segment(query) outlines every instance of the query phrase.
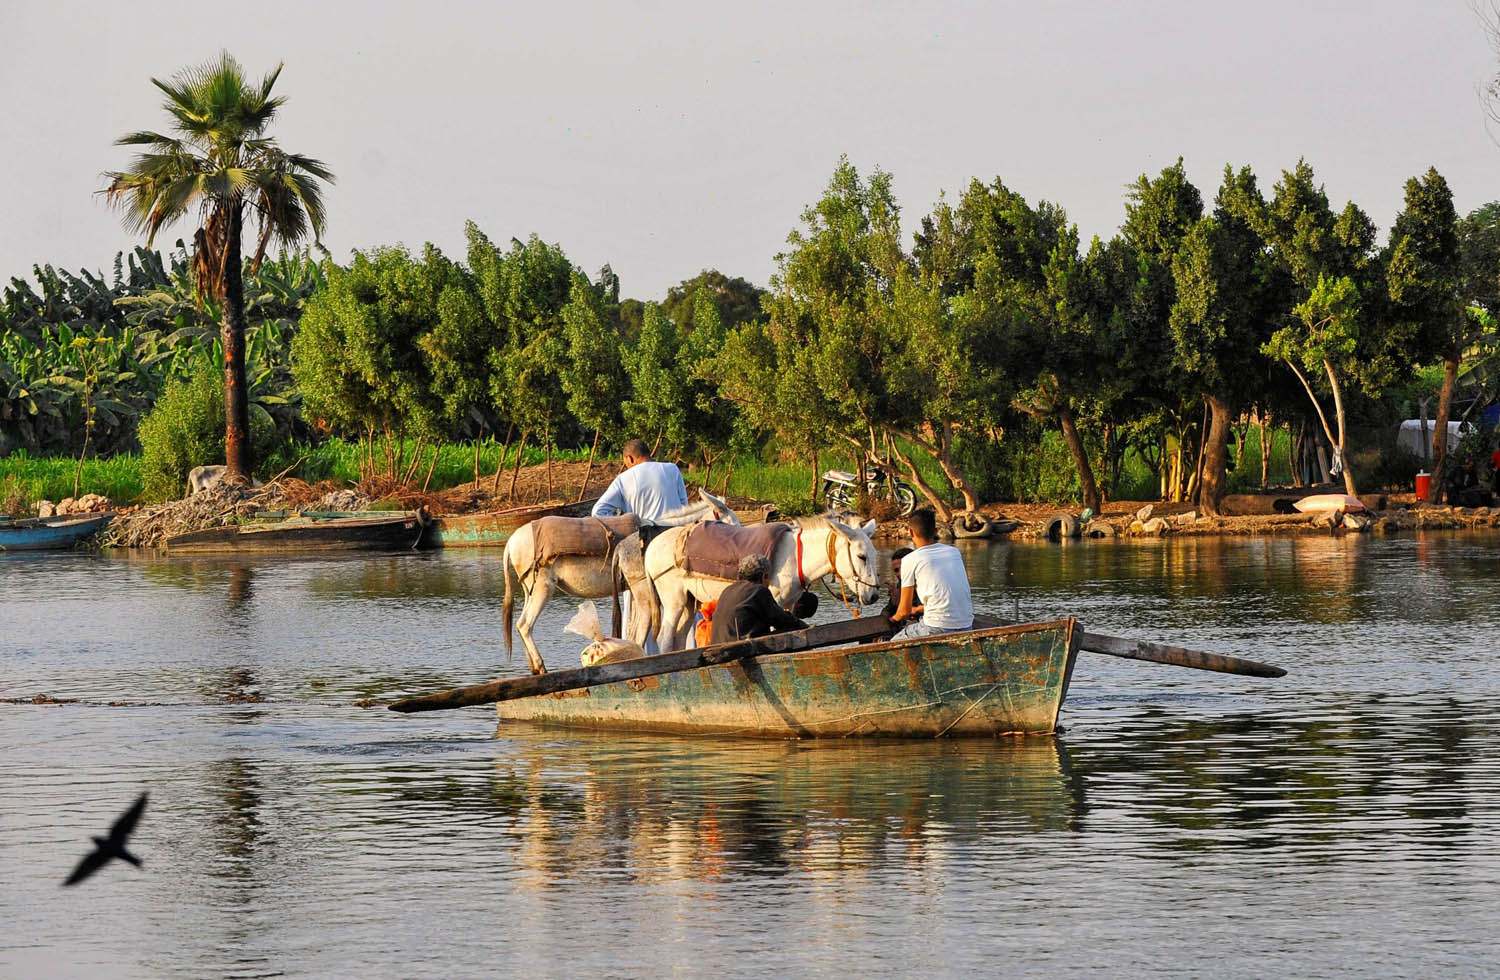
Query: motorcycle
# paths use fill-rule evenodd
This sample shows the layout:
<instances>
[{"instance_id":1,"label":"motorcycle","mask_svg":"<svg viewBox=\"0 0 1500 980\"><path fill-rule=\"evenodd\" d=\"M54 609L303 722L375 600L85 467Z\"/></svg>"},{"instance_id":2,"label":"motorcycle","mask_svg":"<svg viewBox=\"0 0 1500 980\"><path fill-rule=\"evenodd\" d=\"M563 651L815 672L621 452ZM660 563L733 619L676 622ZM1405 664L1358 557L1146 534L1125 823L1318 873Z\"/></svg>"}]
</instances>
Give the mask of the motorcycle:
<instances>
[{"instance_id":1,"label":"motorcycle","mask_svg":"<svg viewBox=\"0 0 1500 980\"><path fill-rule=\"evenodd\" d=\"M908 517L916 508L917 498L914 489L898 477L887 460L872 460L866 464L865 495L874 500L890 499L894 502L901 517ZM853 509L860 494L857 473L830 469L822 474L822 491L826 509Z\"/></svg>"}]
</instances>

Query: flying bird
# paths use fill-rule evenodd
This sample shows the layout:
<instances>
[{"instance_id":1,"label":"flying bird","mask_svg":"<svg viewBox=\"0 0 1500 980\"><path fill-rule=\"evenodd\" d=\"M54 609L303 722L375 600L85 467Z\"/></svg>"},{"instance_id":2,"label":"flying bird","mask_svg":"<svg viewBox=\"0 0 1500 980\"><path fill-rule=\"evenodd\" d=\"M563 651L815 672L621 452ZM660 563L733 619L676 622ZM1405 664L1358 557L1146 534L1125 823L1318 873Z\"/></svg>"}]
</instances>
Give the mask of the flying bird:
<instances>
[{"instance_id":1,"label":"flying bird","mask_svg":"<svg viewBox=\"0 0 1500 980\"><path fill-rule=\"evenodd\" d=\"M142 861L125 849L126 843L145 808L148 795L144 791L131 807L115 821L107 838L91 837L97 847L82 859L65 882L64 886L74 885L88 878L114 858L119 858L139 868Z\"/></svg>"}]
</instances>

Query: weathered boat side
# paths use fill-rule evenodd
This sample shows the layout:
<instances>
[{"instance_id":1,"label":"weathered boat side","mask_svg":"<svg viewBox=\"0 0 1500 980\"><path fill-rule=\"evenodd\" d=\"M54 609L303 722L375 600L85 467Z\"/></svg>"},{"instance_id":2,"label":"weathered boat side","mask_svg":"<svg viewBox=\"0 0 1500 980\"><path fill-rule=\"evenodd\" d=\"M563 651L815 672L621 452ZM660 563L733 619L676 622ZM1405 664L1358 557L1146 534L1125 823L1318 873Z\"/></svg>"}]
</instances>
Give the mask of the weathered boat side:
<instances>
[{"instance_id":1,"label":"weathered boat side","mask_svg":"<svg viewBox=\"0 0 1500 980\"><path fill-rule=\"evenodd\" d=\"M791 738L867 736L920 737L1053 733L1078 649L1073 619L934 636L916 640L759 656L718 666L497 703L499 719L606 729Z\"/></svg>"},{"instance_id":2,"label":"weathered boat side","mask_svg":"<svg viewBox=\"0 0 1500 980\"><path fill-rule=\"evenodd\" d=\"M423 521L416 515L395 515L343 520L234 525L176 535L166 540L166 551L176 554L243 553L291 553L366 550L403 550L413 548L423 530Z\"/></svg>"},{"instance_id":3,"label":"weathered boat side","mask_svg":"<svg viewBox=\"0 0 1500 980\"><path fill-rule=\"evenodd\" d=\"M496 511L439 517L434 519L422 538L421 546L425 548L466 547L503 547L515 530L536 519L546 516L587 516L595 499L569 504L546 504Z\"/></svg>"},{"instance_id":4,"label":"weathered boat side","mask_svg":"<svg viewBox=\"0 0 1500 980\"><path fill-rule=\"evenodd\" d=\"M0 526L0 552L69 550L85 539L103 530L114 516L113 512L108 513L80 515L72 517L29 519L9 521Z\"/></svg>"}]
</instances>

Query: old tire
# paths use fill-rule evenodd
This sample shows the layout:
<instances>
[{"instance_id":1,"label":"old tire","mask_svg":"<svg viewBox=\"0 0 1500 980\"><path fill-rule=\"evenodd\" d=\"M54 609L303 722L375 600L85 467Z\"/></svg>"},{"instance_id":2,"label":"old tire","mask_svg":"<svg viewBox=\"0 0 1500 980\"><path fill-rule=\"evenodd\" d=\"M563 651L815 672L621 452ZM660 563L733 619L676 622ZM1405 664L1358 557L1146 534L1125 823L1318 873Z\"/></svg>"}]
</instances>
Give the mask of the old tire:
<instances>
[{"instance_id":1,"label":"old tire","mask_svg":"<svg viewBox=\"0 0 1500 980\"><path fill-rule=\"evenodd\" d=\"M1058 514L1048 519L1045 526L1044 537L1048 540L1074 539L1080 536L1080 526L1075 516L1068 514Z\"/></svg>"},{"instance_id":2,"label":"old tire","mask_svg":"<svg viewBox=\"0 0 1500 980\"><path fill-rule=\"evenodd\" d=\"M1084 537L1097 539L1112 538L1116 537L1118 533L1116 528L1109 522L1101 519L1095 519L1085 526L1082 533Z\"/></svg>"},{"instance_id":3,"label":"old tire","mask_svg":"<svg viewBox=\"0 0 1500 980\"><path fill-rule=\"evenodd\" d=\"M952 523L952 531L955 538L988 538L993 532L993 524L982 515L972 512L965 512L956 515Z\"/></svg>"}]
</instances>

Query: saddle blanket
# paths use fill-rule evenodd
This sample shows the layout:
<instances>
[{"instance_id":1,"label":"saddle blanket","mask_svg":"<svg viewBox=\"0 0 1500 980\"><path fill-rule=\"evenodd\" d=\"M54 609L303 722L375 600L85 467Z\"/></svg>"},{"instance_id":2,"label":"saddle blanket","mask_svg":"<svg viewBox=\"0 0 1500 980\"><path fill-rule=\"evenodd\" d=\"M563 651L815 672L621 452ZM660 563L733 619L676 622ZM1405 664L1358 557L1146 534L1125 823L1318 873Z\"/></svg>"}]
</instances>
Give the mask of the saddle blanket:
<instances>
[{"instance_id":1,"label":"saddle blanket","mask_svg":"<svg viewBox=\"0 0 1500 980\"><path fill-rule=\"evenodd\" d=\"M769 559L783 535L791 531L791 526L783 523L773 523L746 527L738 527L715 522L704 522L692 526L684 537L678 563L681 568L694 574L733 581L738 578L738 565L741 559L750 555L760 555Z\"/></svg>"},{"instance_id":2,"label":"saddle blanket","mask_svg":"<svg viewBox=\"0 0 1500 980\"><path fill-rule=\"evenodd\" d=\"M535 547L535 559L537 566L549 565L564 556L593 556L601 558L608 556L619 541L640 529L640 519L632 514L598 518L594 517L576 518L549 516L537 519L532 524Z\"/></svg>"}]
</instances>

